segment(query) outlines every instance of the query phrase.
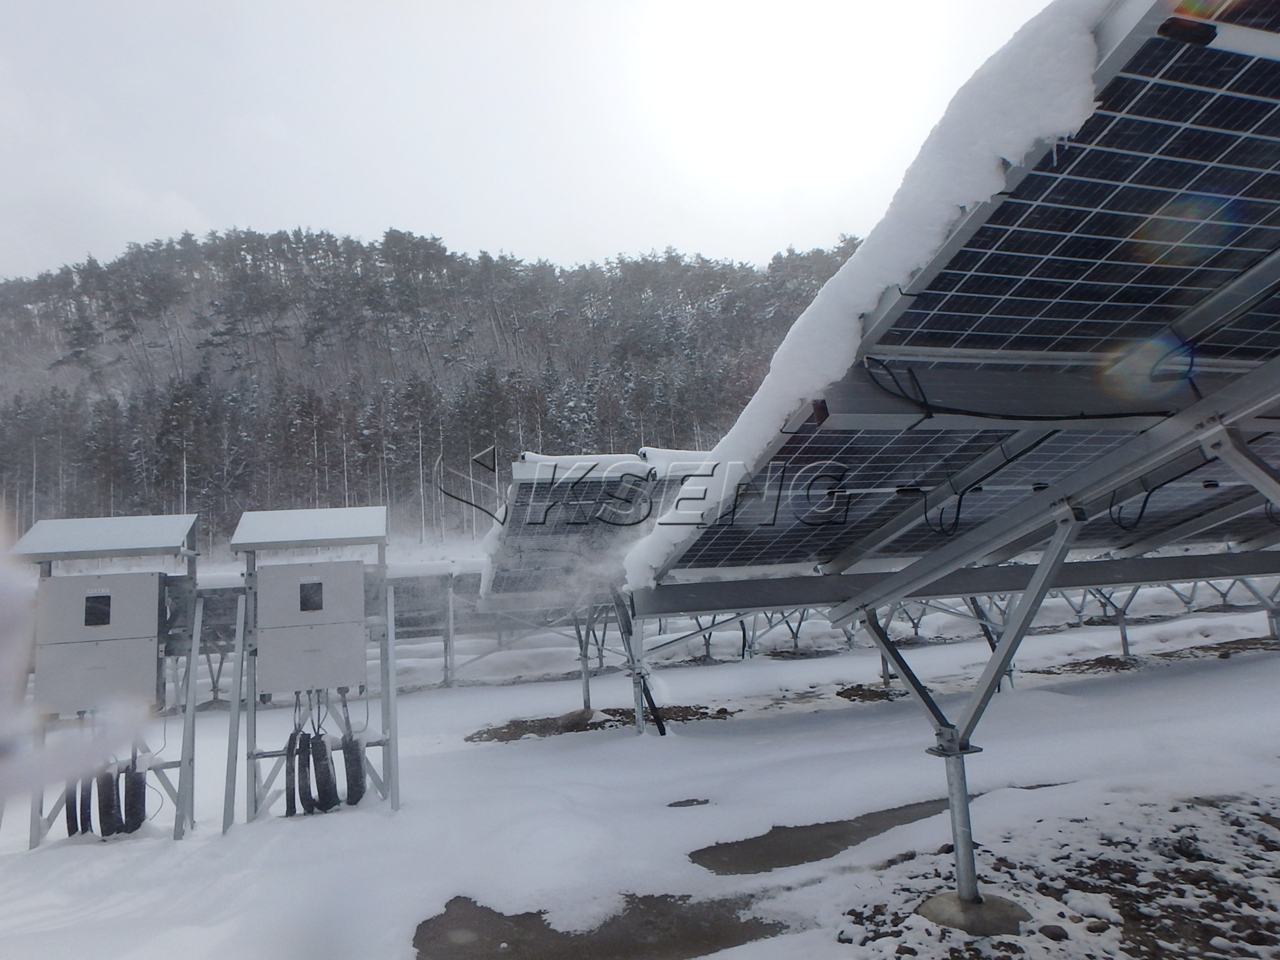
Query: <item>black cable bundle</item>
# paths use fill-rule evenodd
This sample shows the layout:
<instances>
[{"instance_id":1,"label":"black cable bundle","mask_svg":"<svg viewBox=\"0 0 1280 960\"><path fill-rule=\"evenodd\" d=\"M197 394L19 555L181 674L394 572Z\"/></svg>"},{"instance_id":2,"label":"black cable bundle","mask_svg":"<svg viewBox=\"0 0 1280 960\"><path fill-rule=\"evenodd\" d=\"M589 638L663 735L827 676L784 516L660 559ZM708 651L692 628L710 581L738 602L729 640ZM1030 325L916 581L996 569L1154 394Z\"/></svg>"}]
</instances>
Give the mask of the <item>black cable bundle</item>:
<instances>
[{"instance_id":1,"label":"black cable bundle","mask_svg":"<svg viewBox=\"0 0 1280 960\"><path fill-rule=\"evenodd\" d=\"M316 805L322 813L340 805L341 801L337 791L336 778L331 756L324 735L317 734L311 738L311 748L317 788L317 798Z\"/></svg>"},{"instance_id":2,"label":"black cable bundle","mask_svg":"<svg viewBox=\"0 0 1280 960\"><path fill-rule=\"evenodd\" d=\"M366 792L366 784L364 754L364 745L353 735L347 700L348 687L339 687L338 691L340 698L345 730L341 743L344 760L344 770L346 786L346 802L349 806L358 804Z\"/></svg>"},{"instance_id":3,"label":"black cable bundle","mask_svg":"<svg viewBox=\"0 0 1280 960\"><path fill-rule=\"evenodd\" d=\"M67 832L69 837L76 835L80 832L77 813L77 780L67 780L64 805Z\"/></svg>"},{"instance_id":4,"label":"black cable bundle","mask_svg":"<svg viewBox=\"0 0 1280 960\"><path fill-rule=\"evenodd\" d=\"M134 765L124 772L124 807L123 832L130 833L137 831L146 820L146 775L144 771L138 771Z\"/></svg>"},{"instance_id":5,"label":"black cable bundle","mask_svg":"<svg viewBox=\"0 0 1280 960\"><path fill-rule=\"evenodd\" d=\"M90 776L81 781L80 787L79 810L79 818L80 834L88 833L92 831L91 820L91 809L93 780Z\"/></svg>"},{"instance_id":6,"label":"black cable bundle","mask_svg":"<svg viewBox=\"0 0 1280 960\"><path fill-rule=\"evenodd\" d=\"M99 824L99 833L104 839L122 831L123 827L120 817L119 781L117 775L110 771L102 771L97 777Z\"/></svg>"},{"instance_id":7,"label":"black cable bundle","mask_svg":"<svg viewBox=\"0 0 1280 960\"><path fill-rule=\"evenodd\" d=\"M652 718L656 728L660 736L665 736L666 732L664 723L657 705L646 682L642 677L641 684L644 698L649 707Z\"/></svg>"},{"instance_id":8,"label":"black cable bundle","mask_svg":"<svg viewBox=\"0 0 1280 960\"><path fill-rule=\"evenodd\" d=\"M366 783L363 744L349 732L342 737L341 749L344 757L344 767L346 787L346 802L349 806L358 804L366 792Z\"/></svg>"},{"instance_id":9,"label":"black cable bundle","mask_svg":"<svg viewBox=\"0 0 1280 960\"><path fill-rule=\"evenodd\" d=\"M305 814L313 814L317 806L311 790L311 736L305 732L299 732L297 742L297 782L299 798Z\"/></svg>"},{"instance_id":10,"label":"black cable bundle","mask_svg":"<svg viewBox=\"0 0 1280 960\"><path fill-rule=\"evenodd\" d=\"M296 796L297 789L296 764L297 743L299 731L295 730L289 737L285 750L286 761L285 766L286 785L285 790L286 808L285 817L294 817L297 811Z\"/></svg>"}]
</instances>

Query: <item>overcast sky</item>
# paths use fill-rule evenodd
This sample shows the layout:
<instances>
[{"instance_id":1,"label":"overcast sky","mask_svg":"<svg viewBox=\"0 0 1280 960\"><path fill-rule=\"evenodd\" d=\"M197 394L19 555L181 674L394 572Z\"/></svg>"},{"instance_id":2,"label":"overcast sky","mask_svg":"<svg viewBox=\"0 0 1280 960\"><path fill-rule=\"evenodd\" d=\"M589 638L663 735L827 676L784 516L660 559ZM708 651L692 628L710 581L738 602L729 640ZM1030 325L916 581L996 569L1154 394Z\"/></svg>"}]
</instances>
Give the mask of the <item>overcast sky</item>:
<instances>
[{"instance_id":1,"label":"overcast sky","mask_svg":"<svg viewBox=\"0 0 1280 960\"><path fill-rule=\"evenodd\" d=\"M569 264L674 247L718 258L763 262L779 249L833 245L841 232L865 235L884 210L907 165L959 84L1047 0L769 0L109 0L0 0L0 277L29 275L92 255L108 261L130 242L237 227L269 231L302 227L376 240L388 226L438 236L451 248Z\"/></svg>"}]
</instances>

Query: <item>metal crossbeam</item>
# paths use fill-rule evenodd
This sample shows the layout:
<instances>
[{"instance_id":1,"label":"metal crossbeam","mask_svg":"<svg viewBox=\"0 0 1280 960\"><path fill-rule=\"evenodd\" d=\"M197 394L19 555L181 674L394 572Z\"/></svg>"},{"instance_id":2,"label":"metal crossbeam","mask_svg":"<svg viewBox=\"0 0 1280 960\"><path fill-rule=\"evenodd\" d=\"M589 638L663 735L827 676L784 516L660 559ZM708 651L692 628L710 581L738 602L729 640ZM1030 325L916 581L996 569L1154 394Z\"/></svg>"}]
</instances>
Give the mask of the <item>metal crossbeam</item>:
<instances>
[{"instance_id":1,"label":"metal crossbeam","mask_svg":"<svg viewBox=\"0 0 1280 960\"><path fill-rule=\"evenodd\" d=\"M1217 456L1230 466L1235 472L1254 487L1259 493L1273 504L1280 505L1280 474L1250 448L1239 431L1228 426L1206 439L1203 445L1206 453Z\"/></svg>"},{"instance_id":2,"label":"metal crossbeam","mask_svg":"<svg viewBox=\"0 0 1280 960\"><path fill-rule=\"evenodd\" d=\"M635 591L632 600L636 619L699 614L745 615L751 612L833 607L886 581L893 573L870 573L660 585ZM1207 554L1116 560L1077 561L1063 564L1054 577L1050 589L1067 590L1280 575L1280 553L1262 552L1260 548L1252 552ZM904 601L1018 593L1027 588L1034 566L1016 565L961 568L904 595Z\"/></svg>"},{"instance_id":3,"label":"metal crossbeam","mask_svg":"<svg viewBox=\"0 0 1280 960\"><path fill-rule=\"evenodd\" d=\"M1130 545L1111 552L1112 556L1118 558L1136 557L1203 532L1247 514L1265 505L1268 501L1260 494L1252 493L1235 502L1223 506L1187 520L1168 529L1137 541Z\"/></svg>"},{"instance_id":4,"label":"metal crossbeam","mask_svg":"<svg viewBox=\"0 0 1280 960\"><path fill-rule=\"evenodd\" d=\"M819 566L823 574L839 574L857 562L921 523L928 512L950 505L968 489L977 485L1036 448L1054 433L1049 430L1025 430L998 444L941 484L924 494L923 504L916 502L843 551L832 560Z\"/></svg>"},{"instance_id":5,"label":"metal crossbeam","mask_svg":"<svg viewBox=\"0 0 1280 960\"><path fill-rule=\"evenodd\" d=\"M1199 446L1204 439L1219 429L1264 412L1280 399L1280 357L1233 381L1214 394L1138 436L1042 492L1034 495L1003 514L964 534L867 591L862 592L832 611L832 621L837 625L858 615L859 610L905 596L943 575L978 560L1002 546L1044 526L1046 517L1074 510L1101 498Z\"/></svg>"}]
</instances>

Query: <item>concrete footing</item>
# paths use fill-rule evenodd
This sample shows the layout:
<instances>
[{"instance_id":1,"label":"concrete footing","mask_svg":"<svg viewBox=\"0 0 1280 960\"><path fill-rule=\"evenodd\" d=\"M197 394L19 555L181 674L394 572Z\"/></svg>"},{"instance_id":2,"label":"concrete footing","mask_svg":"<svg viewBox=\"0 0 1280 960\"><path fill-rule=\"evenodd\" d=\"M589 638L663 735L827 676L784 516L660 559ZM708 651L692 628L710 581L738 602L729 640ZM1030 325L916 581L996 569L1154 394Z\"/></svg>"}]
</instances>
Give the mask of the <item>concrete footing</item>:
<instances>
[{"instance_id":1,"label":"concrete footing","mask_svg":"<svg viewBox=\"0 0 1280 960\"><path fill-rule=\"evenodd\" d=\"M936 924L959 929L974 937L1003 936L1017 935L1020 931L1020 923L1031 919L1031 915L1019 905L1001 897L987 896L979 903L962 901L956 892L949 892L932 897L925 901L916 909L915 913Z\"/></svg>"}]
</instances>

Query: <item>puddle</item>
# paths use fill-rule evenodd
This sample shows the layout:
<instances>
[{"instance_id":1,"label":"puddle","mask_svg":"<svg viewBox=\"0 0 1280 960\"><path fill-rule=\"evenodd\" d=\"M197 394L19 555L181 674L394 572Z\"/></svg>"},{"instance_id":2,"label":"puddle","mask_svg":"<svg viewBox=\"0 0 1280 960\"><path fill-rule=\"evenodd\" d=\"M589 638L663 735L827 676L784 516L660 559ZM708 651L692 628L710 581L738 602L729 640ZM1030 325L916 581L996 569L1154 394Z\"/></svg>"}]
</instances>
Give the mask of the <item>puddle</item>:
<instances>
[{"instance_id":1,"label":"puddle","mask_svg":"<svg viewBox=\"0 0 1280 960\"><path fill-rule=\"evenodd\" d=\"M625 909L590 932L572 934L552 930L539 913L506 916L458 896L449 902L443 913L420 924L413 940L419 960L475 960L479 958L509 958L513 960L689 960L785 932L782 925L738 916L751 902L746 898L693 902L687 897L653 896L628 896Z\"/></svg>"},{"instance_id":2,"label":"puddle","mask_svg":"<svg viewBox=\"0 0 1280 960\"><path fill-rule=\"evenodd\" d=\"M763 835L743 840L723 843L693 851L689 856L693 862L719 875L735 875L761 873L778 868L826 859L894 827L921 820L947 810L947 800L941 799L921 802L866 814L850 820L794 827L775 827Z\"/></svg>"}]
</instances>

